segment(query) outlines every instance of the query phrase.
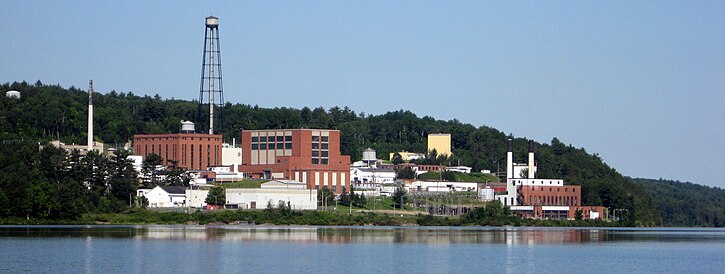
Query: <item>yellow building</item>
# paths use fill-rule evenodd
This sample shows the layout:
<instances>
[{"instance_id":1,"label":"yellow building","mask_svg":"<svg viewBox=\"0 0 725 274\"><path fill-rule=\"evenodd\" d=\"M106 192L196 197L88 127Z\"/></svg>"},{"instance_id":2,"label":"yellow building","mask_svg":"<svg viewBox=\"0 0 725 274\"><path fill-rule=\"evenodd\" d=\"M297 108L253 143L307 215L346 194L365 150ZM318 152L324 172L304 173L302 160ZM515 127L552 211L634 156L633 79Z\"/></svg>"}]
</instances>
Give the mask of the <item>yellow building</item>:
<instances>
[{"instance_id":1,"label":"yellow building","mask_svg":"<svg viewBox=\"0 0 725 274\"><path fill-rule=\"evenodd\" d=\"M436 150L438 155L441 156L445 155L446 156L452 156L451 147L451 134L437 133L439 134L428 134L428 150L429 154L434 148Z\"/></svg>"}]
</instances>

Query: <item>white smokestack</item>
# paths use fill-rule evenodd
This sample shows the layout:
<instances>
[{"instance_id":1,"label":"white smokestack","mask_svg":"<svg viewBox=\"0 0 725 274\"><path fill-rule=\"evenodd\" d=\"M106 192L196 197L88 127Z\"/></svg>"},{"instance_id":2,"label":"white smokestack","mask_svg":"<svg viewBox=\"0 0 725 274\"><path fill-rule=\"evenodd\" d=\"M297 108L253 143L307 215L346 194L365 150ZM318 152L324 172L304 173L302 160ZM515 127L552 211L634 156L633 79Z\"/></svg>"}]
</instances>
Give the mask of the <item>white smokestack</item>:
<instances>
[{"instance_id":1,"label":"white smokestack","mask_svg":"<svg viewBox=\"0 0 725 274\"><path fill-rule=\"evenodd\" d=\"M508 179L513 178L513 162L512 143L512 139L508 139L507 150L507 157L506 178Z\"/></svg>"},{"instance_id":2,"label":"white smokestack","mask_svg":"<svg viewBox=\"0 0 725 274\"><path fill-rule=\"evenodd\" d=\"M88 91L89 97L88 116L87 143L87 151L89 152L93 150L93 144L94 146L93 139L93 103L92 99L93 89L93 80L89 80L89 87Z\"/></svg>"},{"instance_id":3,"label":"white smokestack","mask_svg":"<svg viewBox=\"0 0 725 274\"><path fill-rule=\"evenodd\" d=\"M534 145L533 141L529 141L529 145L528 162L528 174L527 178L532 179L533 179L535 175L534 170Z\"/></svg>"}]
</instances>

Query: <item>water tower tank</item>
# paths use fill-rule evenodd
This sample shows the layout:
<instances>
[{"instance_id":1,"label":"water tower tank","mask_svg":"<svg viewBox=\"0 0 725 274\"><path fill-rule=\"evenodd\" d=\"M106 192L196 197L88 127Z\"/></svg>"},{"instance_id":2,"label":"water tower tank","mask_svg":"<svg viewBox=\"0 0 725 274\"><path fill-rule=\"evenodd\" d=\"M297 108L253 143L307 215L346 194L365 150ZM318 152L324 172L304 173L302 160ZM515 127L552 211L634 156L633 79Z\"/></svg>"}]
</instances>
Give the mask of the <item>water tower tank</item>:
<instances>
[{"instance_id":1,"label":"water tower tank","mask_svg":"<svg viewBox=\"0 0 725 274\"><path fill-rule=\"evenodd\" d=\"M206 26L210 28L214 28L218 26L218 18L213 16L208 16L210 17L206 17Z\"/></svg>"},{"instance_id":2,"label":"water tower tank","mask_svg":"<svg viewBox=\"0 0 725 274\"><path fill-rule=\"evenodd\" d=\"M374 149L368 148L363 151L363 153L362 160L365 162L373 162L377 161L376 155L376 151Z\"/></svg>"},{"instance_id":3,"label":"water tower tank","mask_svg":"<svg viewBox=\"0 0 725 274\"><path fill-rule=\"evenodd\" d=\"M193 122L189 121L183 121L182 119L181 124L181 132L184 133L194 133L195 131L195 126Z\"/></svg>"},{"instance_id":4,"label":"water tower tank","mask_svg":"<svg viewBox=\"0 0 725 274\"><path fill-rule=\"evenodd\" d=\"M20 92L15 90L11 90L6 92L6 97L8 98L12 98L19 99L20 97Z\"/></svg>"}]
</instances>

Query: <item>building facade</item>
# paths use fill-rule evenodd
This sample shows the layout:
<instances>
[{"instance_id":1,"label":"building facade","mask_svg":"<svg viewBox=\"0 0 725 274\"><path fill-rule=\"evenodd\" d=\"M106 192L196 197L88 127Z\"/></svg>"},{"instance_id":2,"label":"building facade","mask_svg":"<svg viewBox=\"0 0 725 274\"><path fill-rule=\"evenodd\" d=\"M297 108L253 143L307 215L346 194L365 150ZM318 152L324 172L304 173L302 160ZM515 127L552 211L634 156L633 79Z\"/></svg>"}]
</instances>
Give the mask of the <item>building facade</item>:
<instances>
[{"instance_id":1,"label":"building facade","mask_svg":"<svg viewBox=\"0 0 725 274\"><path fill-rule=\"evenodd\" d=\"M180 133L174 134L160 134L134 135L134 155L138 155L142 156L144 160L148 154L155 154L160 155L163 160L162 165L170 165L174 160L178 167L184 168L190 170L205 170L211 166L217 166L221 165L222 142L222 135L214 134Z\"/></svg>"},{"instance_id":2,"label":"building facade","mask_svg":"<svg viewBox=\"0 0 725 274\"><path fill-rule=\"evenodd\" d=\"M238 167L238 171L243 172L252 178L281 179L293 180L305 183L309 189L320 189L326 186L336 193L340 193L343 188L349 189L350 171L349 167L350 161L350 156L340 154L340 131L336 130L310 129L281 129L279 130L245 130L241 132L242 164Z\"/></svg>"},{"instance_id":3,"label":"building facade","mask_svg":"<svg viewBox=\"0 0 725 274\"><path fill-rule=\"evenodd\" d=\"M428 151L429 153L435 149L437 153L437 155L442 156L452 156L451 147L451 135L449 134L437 133L439 134L428 134Z\"/></svg>"}]
</instances>

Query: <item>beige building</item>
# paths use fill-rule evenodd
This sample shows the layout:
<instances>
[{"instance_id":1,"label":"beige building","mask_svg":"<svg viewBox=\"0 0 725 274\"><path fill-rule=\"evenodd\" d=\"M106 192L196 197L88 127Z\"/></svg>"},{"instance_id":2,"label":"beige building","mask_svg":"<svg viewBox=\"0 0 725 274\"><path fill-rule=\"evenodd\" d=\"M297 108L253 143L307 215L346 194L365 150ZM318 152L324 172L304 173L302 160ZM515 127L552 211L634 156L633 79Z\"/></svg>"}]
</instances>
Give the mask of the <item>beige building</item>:
<instances>
[{"instance_id":1,"label":"beige building","mask_svg":"<svg viewBox=\"0 0 725 274\"><path fill-rule=\"evenodd\" d=\"M437 134L428 134L428 150L429 154L434 148L439 156L452 156L451 147L451 135L446 133L439 133Z\"/></svg>"}]
</instances>

